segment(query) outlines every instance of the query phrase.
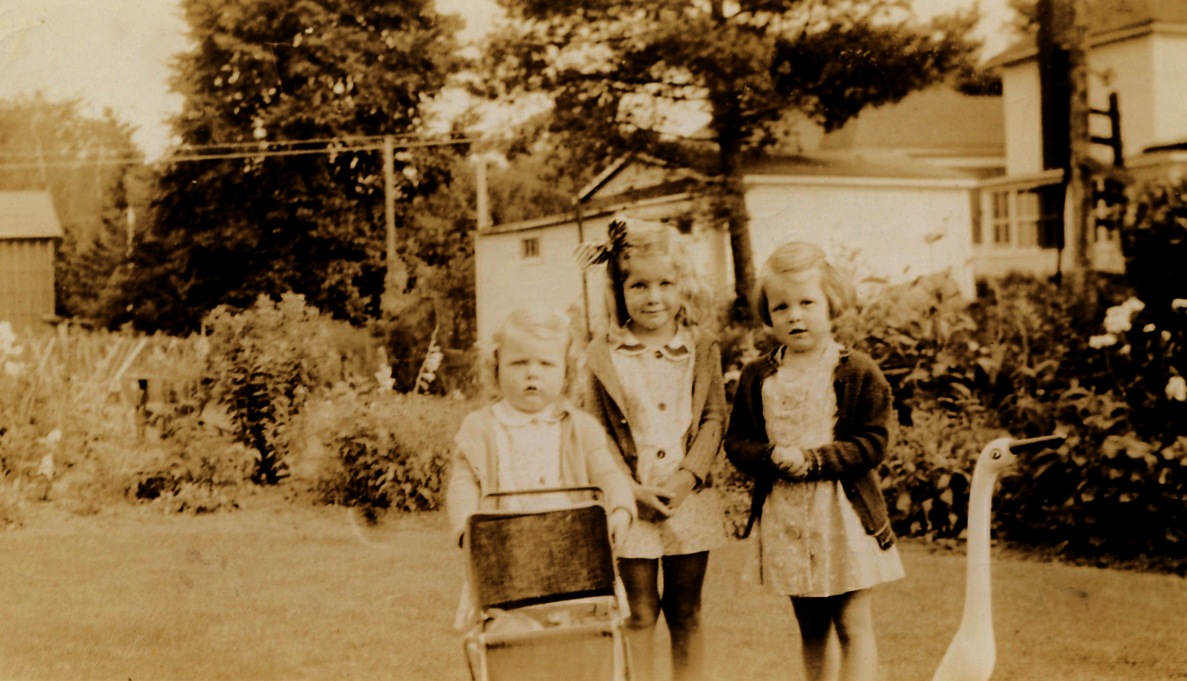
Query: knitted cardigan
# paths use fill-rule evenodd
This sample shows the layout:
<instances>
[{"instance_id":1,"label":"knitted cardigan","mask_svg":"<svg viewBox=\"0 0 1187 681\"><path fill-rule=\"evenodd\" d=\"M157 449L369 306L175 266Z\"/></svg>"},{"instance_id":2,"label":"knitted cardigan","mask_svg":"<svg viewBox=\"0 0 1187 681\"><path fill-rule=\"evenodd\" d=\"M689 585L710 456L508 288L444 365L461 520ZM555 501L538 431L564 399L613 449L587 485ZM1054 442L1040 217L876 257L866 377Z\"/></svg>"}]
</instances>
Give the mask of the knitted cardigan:
<instances>
[{"instance_id":1,"label":"knitted cardigan","mask_svg":"<svg viewBox=\"0 0 1187 681\"><path fill-rule=\"evenodd\" d=\"M876 469L885 454L891 410L891 393L889 385L872 358L858 351L845 350L833 375L838 409L833 441L818 448L803 450L809 465L806 480L838 480L867 533L874 536L883 550L895 542ZM741 372L725 441L726 456L742 472L755 478L749 519L743 536L748 536L776 479L785 477L770 458L775 446L768 441L762 399L762 384L781 366L777 349L744 366Z\"/></svg>"},{"instance_id":2,"label":"knitted cardigan","mask_svg":"<svg viewBox=\"0 0 1187 681\"><path fill-rule=\"evenodd\" d=\"M455 437L451 473L446 488L446 506L455 537L459 542L469 516L478 510L483 495L506 490L499 489L496 434L500 427L489 404L467 415ZM630 480L622 471L608 449L604 430L590 415L566 405L562 410L560 450L561 484L565 486L596 486L601 488L608 514L622 507L635 517L636 506Z\"/></svg>"}]
</instances>

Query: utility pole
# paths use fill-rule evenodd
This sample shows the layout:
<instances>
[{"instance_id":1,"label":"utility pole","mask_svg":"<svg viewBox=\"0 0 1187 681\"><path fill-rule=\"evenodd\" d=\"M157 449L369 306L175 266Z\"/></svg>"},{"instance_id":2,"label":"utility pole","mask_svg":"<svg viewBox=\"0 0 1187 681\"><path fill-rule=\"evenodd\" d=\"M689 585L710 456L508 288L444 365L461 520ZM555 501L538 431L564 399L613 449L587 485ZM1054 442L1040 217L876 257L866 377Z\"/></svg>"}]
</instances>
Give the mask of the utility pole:
<instances>
[{"instance_id":1,"label":"utility pole","mask_svg":"<svg viewBox=\"0 0 1187 681\"><path fill-rule=\"evenodd\" d=\"M384 138L383 151L385 209L385 234L387 271L385 276L383 293L381 297L381 307L387 315L395 315L399 310L398 303L402 298L407 286L408 275L407 270L396 249L395 208L394 137L387 134Z\"/></svg>"},{"instance_id":2,"label":"utility pole","mask_svg":"<svg viewBox=\"0 0 1187 681\"><path fill-rule=\"evenodd\" d=\"M1070 26L1065 39L1068 51L1069 104L1070 167L1068 176L1070 219L1074 235L1074 246L1071 258L1074 290L1086 291L1085 285L1088 281L1093 266L1091 252L1093 231L1092 219L1094 200L1091 155L1091 135L1089 129L1088 69L1087 60L1087 16L1085 0L1063 0L1069 4Z\"/></svg>"}]
</instances>

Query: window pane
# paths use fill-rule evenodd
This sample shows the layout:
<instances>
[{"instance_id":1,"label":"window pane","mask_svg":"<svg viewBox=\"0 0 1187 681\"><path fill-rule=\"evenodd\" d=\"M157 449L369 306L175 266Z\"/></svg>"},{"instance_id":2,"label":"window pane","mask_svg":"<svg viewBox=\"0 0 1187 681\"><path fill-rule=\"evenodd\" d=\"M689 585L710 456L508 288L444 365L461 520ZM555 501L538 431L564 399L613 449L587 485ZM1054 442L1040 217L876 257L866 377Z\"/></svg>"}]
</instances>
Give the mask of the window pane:
<instances>
[{"instance_id":1,"label":"window pane","mask_svg":"<svg viewBox=\"0 0 1187 681\"><path fill-rule=\"evenodd\" d=\"M539 256L539 238L527 238L522 241L522 258L533 258Z\"/></svg>"}]
</instances>

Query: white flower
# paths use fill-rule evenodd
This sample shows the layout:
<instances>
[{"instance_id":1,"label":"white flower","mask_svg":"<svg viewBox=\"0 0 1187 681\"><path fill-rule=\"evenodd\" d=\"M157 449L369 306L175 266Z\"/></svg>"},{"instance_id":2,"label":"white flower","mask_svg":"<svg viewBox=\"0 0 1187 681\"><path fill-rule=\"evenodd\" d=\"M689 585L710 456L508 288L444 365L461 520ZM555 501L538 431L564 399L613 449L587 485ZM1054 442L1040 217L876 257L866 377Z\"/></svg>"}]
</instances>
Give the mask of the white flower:
<instances>
[{"instance_id":1,"label":"white flower","mask_svg":"<svg viewBox=\"0 0 1187 681\"><path fill-rule=\"evenodd\" d=\"M1116 306L1109 308L1106 312L1106 316L1103 325L1105 330L1110 334L1120 334L1128 331L1131 327L1131 312L1126 306Z\"/></svg>"},{"instance_id":2,"label":"white flower","mask_svg":"<svg viewBox=\"0 0 1187 681\"><path fill-rule=\"evenodd\" d=\"M1187 401L1187 380L1182 376L1171 376L1166 386L1166 394L1168 399L1181 402Z\"/></svg>"},{"instance_id":3,"label":"white flower","mask_svg":"<svg viewBox=\"0 0 1187 681\"><path fill-rule=\"evenodd\" d=\"M1132 315L1142 311L1145 307L1145 303L1139 299L1130 296L1121 306L1131 311Z\"/></svg>"},{"instance_id":4,"label":"white flower","mask_svg":"<svg viewBox=\"0 0 1187 681\"><path fill-rule=\"evenodd\" d=\"M42 440L43 444L49 447L54 447L62 440L62 433L60 429L54 429L47 434Z\"/></svg>"},{"instance_id":5,"label":"white flower","mask_svg":"<svg viewBox=\"0 0 1187 681\"><path fill-rule=\"evenodd\" d=\"M46 453L48 454L43 455L40 461L37 474L46 478L52 481L55 474L55 468L53 452Z\"/></svg>"},{"instance_id":6,"label":"white flower","mask_svg":"<svg viewBox=\"0 0 1187 681\"><path fill-rule=\"evenodd\" d=\"M20 347L16 345L18 339L10 322L6 321L0 321L0 357L5 357L10 355L14 356L20 353Z\"/></svg>"},{"instance_id":7,"label":"white flower","mask_svg":"<svg viewBox=\"0 0 1187 681\"><path fill-rule=\"evenodd\" d=\"M1111 333L1107 334L1091 336L1089 339L1089 346L1095 349L1099 349L1112 346L1117 343L1117 337Z\"/></svg>"},{"instance_id":8,"label":"white flower","mask_svg":"<svg viewBox=\"0 0 1187 681\"><path fill-rule=\"evenodd\" d=\"M379 369L374 375L379 385L380 391L390 391L394 389L395 380L392 376L391 366L386 363L381 363Z\"/></svg>"},{"instance_id":9,"label":"white flower","mask_svg":"<svg viewBox=\"0 0 1187 681\"><path fill-rule=\"evenodd\" d=\"M1151 333L1155 331L1157 327L1151 323L1144 326L1142 331L1146 333Z\"/></svg>"},{"instance_id":10,"label":"white flower","mask_svg":"<svg viewBox=\"0 0 1187 681\"><path fill-rule=\"evenodd\" d=\"M1187 311L1187 299L1180 298L1174 299L1171 303L1171 307L1172 311Z\"/></svg>"},{"instance_id":11,"label":"white flower","mask_svg":"<svg viewBox=\"0 0 1187 681\"><path fill-rule=\"evenodd\" d=\"M435 373L439 367L444 357L443 353L435 346L434 346L427 355L424 367L425 372L429 374Z\"/></svg>"}]
</instances>

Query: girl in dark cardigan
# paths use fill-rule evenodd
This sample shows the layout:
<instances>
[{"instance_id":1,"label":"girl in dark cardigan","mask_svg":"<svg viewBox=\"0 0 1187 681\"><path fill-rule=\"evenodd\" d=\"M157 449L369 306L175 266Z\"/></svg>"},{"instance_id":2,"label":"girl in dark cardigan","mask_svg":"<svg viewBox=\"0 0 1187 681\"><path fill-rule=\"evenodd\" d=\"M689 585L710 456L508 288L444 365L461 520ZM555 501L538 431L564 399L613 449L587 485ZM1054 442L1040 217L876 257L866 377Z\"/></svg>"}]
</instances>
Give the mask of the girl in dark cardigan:
<instances>
[{"instance_id":1,"label":"girl in dark cardigan","mask_svg":"<svg viewBox=\"0 0 1187 681\"><path fill-rule=\"evenodd\" d=\"M761 581L790 598L801 630L803 656L808 679L824 679L827 642L835 629L841 645L841 679L875 679L878 671L869 588L904 576L875 469L884 456L891 410L890 388L876 364L867 355L841 347L832 337L832 320L847 307L852 289L829 264L819 246L794 241L777 248L761 270L756 298L757 313L783 345L746 366L742 371L725 440L726 455L738 469L756 479L747 534L758 524Z\"/></svg>"}]
</instances>

